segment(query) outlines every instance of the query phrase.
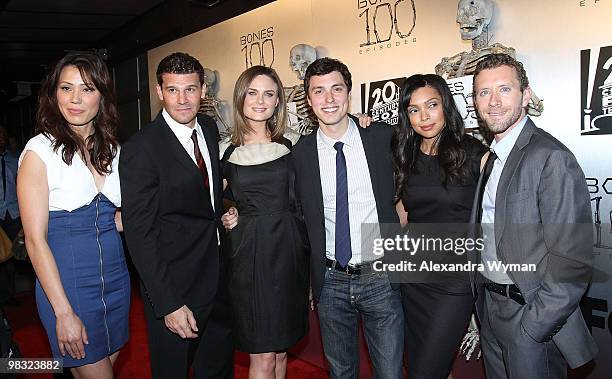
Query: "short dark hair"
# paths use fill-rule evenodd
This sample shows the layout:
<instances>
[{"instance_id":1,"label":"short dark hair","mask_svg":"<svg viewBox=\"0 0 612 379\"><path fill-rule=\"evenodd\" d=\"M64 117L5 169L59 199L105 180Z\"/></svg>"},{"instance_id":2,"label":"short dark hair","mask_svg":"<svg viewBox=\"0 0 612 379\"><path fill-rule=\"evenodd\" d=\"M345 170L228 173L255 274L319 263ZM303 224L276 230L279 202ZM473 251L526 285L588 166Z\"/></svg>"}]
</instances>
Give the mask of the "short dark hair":
<instances>
[{"instance_id":1,"label":"short dark hair","mask_svg":"<svg viewBox=\"0 0 612 379\"><path fill-rule=\"evenodd\" d=\"M317 59L314 61L307 67L304 79L304 89L306 94L308 95L310 77L315 76L321 76L337 71L342 75L345 84L349 93L352 88L352 81L351 74L346 65L339 60L325 57Z\"/></svg>"},{"instance_id":2,"label":"short dark hair","mask_svg":"<svg viewBox=\"0 0 612 379\"><path fill-rule=\"evenodd\" d=\"M520 85L520 90L523 91L529 86L529 81L526 72L522 63L509 55L504 53L487 54L483 59L478 62L474 72L473 81L475 83L477 77L482 70L497 68L503 66L508 66L515 69Z\"/></svg>"},{"instance_id":3,"label":"short dark hair","mask_svg":"<svg viewBox=\"0 0 612 379\"><path fill-rule=\"evenodd\" d=\"M162 59L159 64L156 72L157 82L161 87L163 80L162 75L166 73L173 74L187 74L198 73L200 84L204 84L205 79L205 75L203 67L197 59L185 53L179 52L175 52Z\"/></svg>"}]
</instances>

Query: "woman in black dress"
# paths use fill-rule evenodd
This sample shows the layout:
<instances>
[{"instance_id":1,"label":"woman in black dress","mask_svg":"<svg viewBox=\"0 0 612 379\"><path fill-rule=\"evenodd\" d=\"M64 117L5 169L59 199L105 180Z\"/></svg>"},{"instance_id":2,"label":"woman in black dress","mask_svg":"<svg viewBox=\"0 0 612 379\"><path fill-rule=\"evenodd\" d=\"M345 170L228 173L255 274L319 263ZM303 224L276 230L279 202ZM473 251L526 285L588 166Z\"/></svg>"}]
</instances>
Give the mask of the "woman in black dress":
<instances>
[{"instance_id":1,"label":"woman in black dress","mask_svg":"<svg viewBox=\"0 0 612 379\"><path fill-rule=\"evenodd\" d=\"M285 378L287 361L286 351L306 334L308 327L308 250L305 227L298 217L294 191L295 179L290 151L291 143L283 137L287 119L285 99L282 95L283 86L274 69L256 65L241 74L237 81L234 92L234 128L229 146L223 155L223 173L235 200L240 218L240 224L228 232L228 243L230 274L230 300L233 312L234 333L238 349L250 354L251 360L249 378Z\"/></svg>"},{"instance_id":2,"label":"woman in black dress","mask_svg":"<svg viewBox=\"0 0 612 379\"><path fill-rule=\"evenodd\" d=\"M395 166L396 200L406 211L401 218L403 223L468 223L481 166L486 149L479 141L465 133L462 119L446 83L442 77L431 74L423 75L419 74L409 77L404 83L400 97L400 123L392 140ZM406 349L408 357L408 378L446 379L451 370L454 354L467 327L473 306L473 299L469 281L456 278L435 282L402 284L402 298L405 312L406 338Z\"/></svg>"}]
</instances>

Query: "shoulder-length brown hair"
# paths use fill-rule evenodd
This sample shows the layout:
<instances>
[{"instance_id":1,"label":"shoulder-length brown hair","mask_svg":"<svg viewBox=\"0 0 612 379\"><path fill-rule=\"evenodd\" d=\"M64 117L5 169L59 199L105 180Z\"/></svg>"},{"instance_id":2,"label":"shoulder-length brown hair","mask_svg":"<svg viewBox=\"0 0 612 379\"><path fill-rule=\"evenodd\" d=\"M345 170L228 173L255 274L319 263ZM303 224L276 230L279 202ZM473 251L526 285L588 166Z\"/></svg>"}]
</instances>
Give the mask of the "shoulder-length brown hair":
<instances>
[{"instance_id":1,"label":"shoulder-length brown hair","mask_svg":"<svg viewBox=\"0 0 612 379\"><path fill-rule=\"evenodd\" d=\"M253 79L260 75L265 75L274 81L277 85L278 103L271 118L266 121L266 126L270 134L272 142L282 143L283 137L287 123L287 112L286 101L284 95L284 87L278 75L274 69L267 67L258 65L245 70L239 77L236 83L233 97L234 109L233 113L234 121L234 127L231 138L232 144L239 146L243 144L245 135L253 131L246 118L243 110L245 97L248 89Z\"/></svg>"},{"instance_id":2,"label":"shoulder-length brown hair","mask_svg":"<svg viewBox=\"0 0 612 379\"><path fill-rule=\"evenodd\" d=\"M57 62L44 81L39 92L36 120L36 133L42 133L53 141L53 148L56 153L62 147L62 160L70 166L75 153L79 151L84 158L87 154L91 163L99 174L109 174L112 169L112 161L116 155L118 143L115 134L119 122L119 118L116 106L116 98L113 84L108 70L101 58L93 54L81 53L72 53L65 56ZM73 66L77 68L85 83L94 87L100 92L101 96L99 110L93 120L94 132L84 140L72 130L60 112L57 102L57 88L62 70L68 66Z\"/></svg>"}]
</instances>

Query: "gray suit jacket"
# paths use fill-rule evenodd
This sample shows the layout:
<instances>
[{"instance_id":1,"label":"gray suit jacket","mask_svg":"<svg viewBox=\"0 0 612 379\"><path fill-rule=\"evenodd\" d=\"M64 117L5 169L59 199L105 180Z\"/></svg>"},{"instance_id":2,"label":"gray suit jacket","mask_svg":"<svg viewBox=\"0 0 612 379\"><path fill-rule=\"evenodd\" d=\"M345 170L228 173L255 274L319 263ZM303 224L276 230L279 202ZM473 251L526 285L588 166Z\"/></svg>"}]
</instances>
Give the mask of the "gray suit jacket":
<instances>
[{"instance_id":1,"label":"gray suit jacket","mask_svg":"<svg viewBox=\"0 0 612 379\"><path fill-rule=\"evenodd\" d=\"M574 156L562 143L546 132L538 128L528 119L515 144L504 166L498 186L495 205L495 241L498 258L505 263L536 264L536 272L522 271L507 272L514 283L518 286L526 301L520 325L535 341L542 342L552 339L572 368L585 364L593 358L598 349L588 330L578 305L588 286L592 270L593 241L590 199L584 175ZM481 315L484 296L477 296L477 310ZM472 211L472 221L476 222L477 203ZM482 293L483 285L477 285L477 292Z\"/></svg>"}]
</instances>

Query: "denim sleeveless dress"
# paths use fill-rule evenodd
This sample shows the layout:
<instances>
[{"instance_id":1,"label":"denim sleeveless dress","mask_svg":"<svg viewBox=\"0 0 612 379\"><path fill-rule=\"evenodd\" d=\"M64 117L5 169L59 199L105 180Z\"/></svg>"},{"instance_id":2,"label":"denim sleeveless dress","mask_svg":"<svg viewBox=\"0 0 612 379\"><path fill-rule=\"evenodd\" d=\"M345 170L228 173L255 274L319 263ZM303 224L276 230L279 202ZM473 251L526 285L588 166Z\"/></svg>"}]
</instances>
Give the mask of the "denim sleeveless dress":
<instances>
[{"instance_id":1,"label":"denim sleeveless dress","mask_svg":"<svg viewBox=\"0 0 612 379\"><path fill-rule=\"evenodd\" d=\"M117 171L117 157L113 163L113 172L105 180L103 191L98 192L88 169L76 154L71 165L66 165L61 159L61 152L53 152L51 141L39 135L28 142L23 153L32 149L46 164L50 191L47 241L57 266L63 288L74 312L84 324L89 342L85 347L85 359L73 359L67 354L62 358L57 340L55 313L37 278L36 285L36 301L40 319L47 333L54 357L63 359L64 367L73 367L94 363L116 352L128 341L128 320L130 304L130 282L121 238L116 228L114 217L116 209L120 204L120 195Z\"/></svg>"}]
</instances>

